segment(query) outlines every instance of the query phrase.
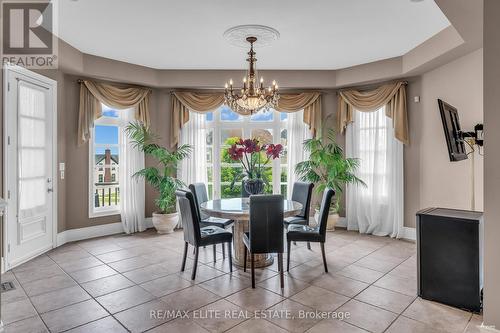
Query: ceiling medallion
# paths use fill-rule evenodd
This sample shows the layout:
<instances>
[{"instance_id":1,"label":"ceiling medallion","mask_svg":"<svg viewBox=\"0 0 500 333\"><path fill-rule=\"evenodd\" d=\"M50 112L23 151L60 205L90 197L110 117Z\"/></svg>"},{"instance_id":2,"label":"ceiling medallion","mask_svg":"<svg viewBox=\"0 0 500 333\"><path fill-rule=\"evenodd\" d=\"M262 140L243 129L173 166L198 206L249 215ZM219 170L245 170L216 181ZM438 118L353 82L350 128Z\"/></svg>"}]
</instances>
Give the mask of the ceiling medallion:
<instances>
[{"instance_id":1,"label":"ceiling medallion","mask_svg":"<svg viewBox=\"0 0 500 333\"><path fill-rule=\"evenodd\" d=\"M256 37L257 39L254 44L256 47L260 47L267 46L276 41L280 38L279 32L275 29L271 27L262 25L241 25L232 27L225 31L223 35L226 40L232 45L244 48L248 47L248 43L245 41L249 37Z\"/></svg>"},{"instance_id":2,"label":"ceiling medallion","mask_svg":"<svg viewBox=\"0 0 500 333\"><path fill-rule=\"evenodd\" d=\"M258 39L254 36L250 36L245 38L250 45L249 57L246 59L249 63L249 68L243 80L243 86L240 90L240 94L236 92L237 88L234 88L232 79L227 83L225 85L225 103L234 111L240 114L246 115L250 115L261 110L267 111L271 108L276 108L279 98L280 98L276 81L273 81L271 86L266 89L264 87L264 81L262 77L259 78L255 64L257 60L253 48L254 45Z\"/></svg>"}]
</instances>

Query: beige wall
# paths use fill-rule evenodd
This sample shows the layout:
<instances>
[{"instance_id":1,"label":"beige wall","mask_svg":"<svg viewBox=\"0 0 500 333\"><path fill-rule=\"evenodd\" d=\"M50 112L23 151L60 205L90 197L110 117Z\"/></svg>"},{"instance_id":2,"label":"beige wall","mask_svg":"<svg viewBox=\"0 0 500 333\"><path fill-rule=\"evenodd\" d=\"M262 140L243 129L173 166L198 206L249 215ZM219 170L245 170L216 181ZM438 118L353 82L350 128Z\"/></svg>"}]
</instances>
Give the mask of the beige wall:
<instances>
[{"instance_id":1,"label":"beige wall","mask_svg":"<svg viewBox=\"0 0 500 333\"><path fill-rule=\"evenodd\" d=\"M458 108L462 130L471 130L475 124L483 122L483 103L482 48L445 65L424 74L418 77L409 79L408 92L409 121L410 131L410 145L405 148L405 226L415 227L415 214L419 209L436 206L463 209L471 209L471 160L450 163L437 102L438 97ZM475 189L476 198L475 202L476 210L483 210L483 157L475 154L475 175L476 184ZM413 96L420 96L420 103L414 103Z\"/></svg>"},{"instance_id":2,"label":"beige wall","mask_svg":"<svg viewBox=\"0 0 500 333\"><path fill-rule=\"evenodd\" d=\"M500 76L500 40L498 36L500 29L500 0L485 0L484 12L485 16L484 25L484 95L485 117L485 177L486 181L484 190L485 204L485 214L484 219L485 229L484 264L484 324L491 325L500 331L500 263L499 259L500 253L500 152L500 87L498 83Z\"/></svg>"}]
</instances>

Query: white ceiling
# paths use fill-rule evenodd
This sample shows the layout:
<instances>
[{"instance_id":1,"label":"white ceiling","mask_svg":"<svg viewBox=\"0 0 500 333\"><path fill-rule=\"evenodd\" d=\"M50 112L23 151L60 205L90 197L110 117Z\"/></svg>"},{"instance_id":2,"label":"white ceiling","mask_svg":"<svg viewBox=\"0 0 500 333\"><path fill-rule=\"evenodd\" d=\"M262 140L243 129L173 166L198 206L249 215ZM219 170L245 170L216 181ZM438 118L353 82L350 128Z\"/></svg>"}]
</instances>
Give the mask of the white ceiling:
<instances>
[{"instance_id":1,"label":"white ceiling","mask_svg":"<svg viewBox=\"0 0 500 333\"><path fill-rule=\"evenodd\" d=\"M259 69L337 69L402 55L448 26L448 21L433 0L414 2L409 0L181 0L61 0L59 8L59 34L61 38L84 53L90 54L160 69L245 69L246 50L230 45L223 37L223 32L232 26L244 24L259 24L271 26L280 32L281 39L266 48L256 49Z\"/></svg>"}]
</instances>

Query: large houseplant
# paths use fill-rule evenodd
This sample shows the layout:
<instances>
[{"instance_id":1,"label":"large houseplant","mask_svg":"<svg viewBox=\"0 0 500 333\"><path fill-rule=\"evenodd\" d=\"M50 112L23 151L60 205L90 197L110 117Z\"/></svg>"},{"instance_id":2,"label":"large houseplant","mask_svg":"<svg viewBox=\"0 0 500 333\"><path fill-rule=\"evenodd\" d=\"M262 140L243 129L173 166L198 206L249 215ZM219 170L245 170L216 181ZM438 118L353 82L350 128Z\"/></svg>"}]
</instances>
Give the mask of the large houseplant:
<instances>
[{"instance_id":1,"label":"large houseplant","mask_svg":"<svg viewBox=\"0 0 500 333\"><path fill-rule=\"evenodd\" d=\"M327 137L323 140L318 138L309 139L304 141L304 150L310 153L309 159L298 163L295 168L295 171L301 180L315 183L317 192L320 193L327 187L334 189L336 193L330 209L330 214L327 229L333 230L339 218L338 211L339 213L341 195L347 184L356 184L366 186L364 182L354 174L359 165L359 159L353 158L346 158L343 149L336 143L336 135L333 130L329 130Z\"/></svg>"},{"instance_id":2,"label":"large houseplant","mask_svg":"<svg viewBox=\"0 0 500 333\"><path fill-rule=\"evenodd\" d=\"M246 192L250 194L259 194L264 192L264 185L267 181L264 177L264 169L268 163L272 160L280 157L283 151L283 146L280 144L267 144L261 145L259 139L247 139L237 138L236 142L231 145L226 151L232 160L241 162L244 172L243 174L237 174L232 182L231 187L239 179L243 179L243 186Z\"/></svg>"},{"instance_id":3,"label":"large houseplant","mask_svg":"<svg viewBox=\"0 0 500 333\"><path fill-rule=\"evenodd\" d=\"M175 191L184 186L183 182L175 177L178 165L181 161L189 156L192 150L191 145L181 145L177 149L170 151L156 143L158 137L153 134L148 126L138 122L133 122L128 124L125 130L127 134L131 139L132 145L136 147L147 155L151 156L157 160L157 165L145 168L135 173L133 177L141 177L160 193L155 201L159 211L153 213L153 224L159 233L172 233L178 222L178 214L176 210L176 200Z\"/></svg>"}]
</instances>

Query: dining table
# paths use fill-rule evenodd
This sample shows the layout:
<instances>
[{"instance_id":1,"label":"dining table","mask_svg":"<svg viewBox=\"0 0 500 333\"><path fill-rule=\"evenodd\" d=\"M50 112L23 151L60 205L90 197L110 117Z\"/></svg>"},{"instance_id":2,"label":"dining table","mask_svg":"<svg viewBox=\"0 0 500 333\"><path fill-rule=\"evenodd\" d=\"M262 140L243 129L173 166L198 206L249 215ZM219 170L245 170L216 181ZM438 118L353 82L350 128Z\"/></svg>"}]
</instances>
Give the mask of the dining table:
<instances>
[{"instance_id":1,"label":"dining table","mask_svg":"<svg viewBox=\"0 0 500 333\"><path fill-rule=\"evenodd\" d=\"M249 198L229 198L227 199L220 199L210 200L200 204L201 211L210 216L221 218L230 219L234 221L233 238L233 245L234 255L233 264L244 267L244 252L246 249L243 240L243 234L249 231L250 207ZM284 218L294 216L300 213L302 209L302 204L298 202L290 200L284 200L284 210L283 212ZM255 267L265 267L273 264L273 258L271 254L255 254Z\"/></svg>"}]
</instances>

